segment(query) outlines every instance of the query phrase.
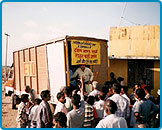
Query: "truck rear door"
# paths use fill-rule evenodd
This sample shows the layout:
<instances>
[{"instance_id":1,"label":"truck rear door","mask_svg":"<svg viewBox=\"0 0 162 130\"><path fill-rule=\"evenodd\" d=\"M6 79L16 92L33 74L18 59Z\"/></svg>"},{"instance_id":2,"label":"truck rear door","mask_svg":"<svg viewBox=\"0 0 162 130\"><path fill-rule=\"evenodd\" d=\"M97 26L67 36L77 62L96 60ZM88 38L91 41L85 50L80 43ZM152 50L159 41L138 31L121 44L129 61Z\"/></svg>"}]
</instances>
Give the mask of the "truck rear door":
<instances>
[{"instance_id":1,"label":"truck rear door","mask_svg":"<svg viewBox=\"0 0 162 130\"><path fill-rule=\"evenodd\" d=\"M61 87L66 85L66 81L65 64L65 56L64 43L63 41L59 41L59 42L51 44L48 44L47 47L47 59L49 79L49 83L51 94L51 101L54 103L58 102L57 101L56 96L59 91L60 93L60 89Z\"/></svg>"}]
</instances>

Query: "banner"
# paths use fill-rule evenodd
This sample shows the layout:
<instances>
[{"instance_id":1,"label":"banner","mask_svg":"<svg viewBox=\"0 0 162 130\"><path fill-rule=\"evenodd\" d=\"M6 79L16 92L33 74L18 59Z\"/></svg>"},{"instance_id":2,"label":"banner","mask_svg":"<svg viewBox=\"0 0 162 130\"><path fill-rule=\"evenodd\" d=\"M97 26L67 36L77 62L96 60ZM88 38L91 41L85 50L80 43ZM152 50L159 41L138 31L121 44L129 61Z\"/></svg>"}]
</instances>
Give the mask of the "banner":
<instances>
[{"instance_id":1,"label":"banner","mask_svg":"<svg viewBox=\"0 0 162 130\"><path fill-rule=\"evenodd\" d=\"M71 61L72 63L70 64L75 65L84 64L89 65L93 65L100 64L100 44L99 42L91 41L74 40L73 40L71 42L71 55L72 59Z\"/></svg>"}]
</instances>

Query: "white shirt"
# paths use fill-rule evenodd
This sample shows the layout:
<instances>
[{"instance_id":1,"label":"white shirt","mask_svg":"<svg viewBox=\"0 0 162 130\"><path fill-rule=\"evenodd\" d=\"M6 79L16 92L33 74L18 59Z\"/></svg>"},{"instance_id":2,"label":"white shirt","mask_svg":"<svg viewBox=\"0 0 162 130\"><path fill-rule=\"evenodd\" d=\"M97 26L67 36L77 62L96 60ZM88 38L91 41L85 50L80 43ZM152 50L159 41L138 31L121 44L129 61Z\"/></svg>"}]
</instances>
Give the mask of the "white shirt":
<instances>
[{"instance_id":1,"label":"white shirt","mask_svg":"<svg viewBox=\"0 0 162 130\"><path fill-rule=\"evenodd\" d=\"M127 128L127 124L125 119L121 117L117 117L115 114L111 114L109 115L105 118L100 121L97 125L96 128Z\"/></svg>"},{"instance_id":2,"label":"white shirt","mask_svg":"<svg viewBox=\"0 0 162 130\"><path fill-rule=\"evenodd\" d=\"M80 79L83 75L84 78L84 82L91 81L93 80L93 74L91 70L87 67L86 66L84 72L80 69L82 68L78 68L72 76L72 78L74 78L78 75Z\"/></svg>"},{"instance_id":3,"label":"white shirt","mask_svg":"<svg viewBox=\"0 0 162 130\"><path fill-rule=\"evenodd\" d=\"M128 118L130 114L129 106L128 105L128 101L124 98L118 94L113 94L115 95L112 95L109 99L113 100L117 105L117 109L118 108L115 114L120 117Z\"/></svg>"},{"instance_id":4,"label":"white shirt","mask_svg":"<svg viewBox=\"0 0 162 130\"><path fill-rule=\"evenodd\" d=\"M39 105L35 105L31 110L29 116L29 120L31 120L31 128L34 128L33 121L37 122L35 121L37 121L38 112L37 112L39 108ZM35 125L35 127L36 127L36 126Z\"/></svg>"},{"instance_id":5,"label":"white shirt","mask_svg":"<svg viewBox=\"0 0 162 130\"><path fill-rule=\"evenodd\" d=\"M54 115L59 112L63 112L63 113L67 114L68 112L67 108L64 106L66 105L60 102L58 102L55 109Z\"/></svg>"},{"instance_id":6,"label":"white shirt","mask_svg":"<svg viewBox=\"0 0 162 130\"><path fill-rule=\"evenodd\" d=\"M95 89L91 92L90 92L88 96L94 96L94 97L101 93L101 92L96 89Z\"/></svg>"},{"instance_id":7,"label":"white shirt","mask_svg":"<svg viewBox=\"0 0 162 130\"><path fill-rule=\"evenodd\" d=\"M130 100L126 94L125 93L120 96L125 97L123 98L127 99L129 106L130 104Z\"/></svg>"},{"instance_id":8,"label":"white shirt","mask_svg":"<svg viewBox=\"0 0 162 130\"><path fill-rule=\"evenodd\" d=\"M96 101L93 106L94 106L95 110L96 108L97 118L103 118L104 114L104 101L102 100L98 100L100 101Z\"/></svg>"},{"instance_id":9,"label":"white shirt","mask_svg":"<svg viewBox=\"0 0 162 130\"><path fill-rule=\"evenodd\" d=\"M72 108L71 98L67 97L65 97L66 101L65 106L68 110L69 112Z\"/></svg>"}]
</instances>

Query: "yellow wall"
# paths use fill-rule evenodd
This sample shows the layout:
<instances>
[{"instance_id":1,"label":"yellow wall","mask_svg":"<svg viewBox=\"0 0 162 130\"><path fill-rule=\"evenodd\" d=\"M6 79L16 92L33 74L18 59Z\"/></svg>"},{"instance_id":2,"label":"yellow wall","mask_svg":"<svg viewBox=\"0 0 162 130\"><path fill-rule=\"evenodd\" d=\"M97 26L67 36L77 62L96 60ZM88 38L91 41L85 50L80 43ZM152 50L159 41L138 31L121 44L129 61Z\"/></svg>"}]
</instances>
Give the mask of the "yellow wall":
<instances>
[{"instance_id":1,"label":"yellow wall","mask_svg":"<svg viewBox=\"0 0 162 130\"><path fill-rule=\"evenodd\" d=\"M160 89L160 61L155 61L154 64L154 69L155 67L154 72L154 91L153 89L152 93L155 97L157 95L157 91L159 87Z\"/></svg>"},{"instance_id":2,"label":"yellow wall","mask_svg":"<svg viewBox=\"0 0 162 130\"><path fill-rule=\"evenodd\" d=\"M114 72L116 78L116 80L119 76L124 78L126 84L127 86L127 71L128 71L127 67L128 69L127 64L128 66L127 60L116 60L112 59L114 60L109 60L108 75L108 80L110 80L110 73L113 72Z\"/></svg>"},{"instance_id":3,"label":"yellow wall","mask_svg":"<svg viewBox=\"0 0 162 130\"><path fill-rule=\"evenodd\" d=\"M154 26L139 26L121 27L114 27L110 28L110 36L109 56L115 55L113 56L115 57L125 57L129 56L142 57L151 57L155 56L156 57L160 57L160 26L158 25Z\"/></svg>"}]
</instances>

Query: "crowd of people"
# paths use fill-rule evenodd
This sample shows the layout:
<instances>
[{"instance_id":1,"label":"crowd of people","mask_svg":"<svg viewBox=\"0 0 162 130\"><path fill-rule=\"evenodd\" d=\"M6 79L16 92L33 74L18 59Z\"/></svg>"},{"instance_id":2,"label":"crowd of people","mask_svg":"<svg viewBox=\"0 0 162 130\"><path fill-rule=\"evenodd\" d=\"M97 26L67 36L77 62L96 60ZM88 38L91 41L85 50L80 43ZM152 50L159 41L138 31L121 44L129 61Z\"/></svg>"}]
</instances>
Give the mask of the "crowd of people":
<instances>
[{"instance_id":1,"label":"crowd of people","mask_svg":"<svg viewBox=\"0 0 162 130\"><path fill-rule=\"evenodd\" d=\"M61 89L57 94L57 99L58 101L56 105L53 109L49 102L50 100L50 91L46 90L42 91L40 95L41 99L33 96L29 97L29 94L21 94L21 102L18 106L18 111L17 122L19 128L156 128L160 126L160 94L158 91L158 97L154 98L151 94L151 87L148 85L143 86L139 83L134 85L133 91L129 96L127 93L128 89L125 85L124 80L122 77L117 78L117 80L112 72L110 75L111 78L110 81L106 81L103 85L98 83L96 80L92 82L92 78L89 78L92 84L92 92L87 92L85 86L90 83L89 80L85 80L85 78L82 74L79 78L75 87L68 86ZM33 93L33 90L28 87L28 93ZM76 72L75 74L73 77L76 77Z\"/></svg>"}]
</instances>

